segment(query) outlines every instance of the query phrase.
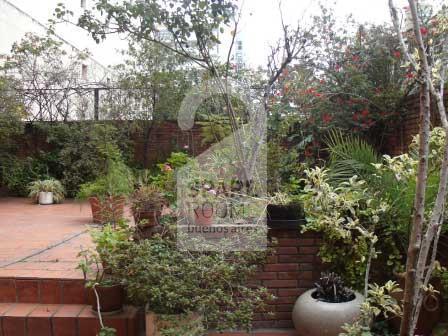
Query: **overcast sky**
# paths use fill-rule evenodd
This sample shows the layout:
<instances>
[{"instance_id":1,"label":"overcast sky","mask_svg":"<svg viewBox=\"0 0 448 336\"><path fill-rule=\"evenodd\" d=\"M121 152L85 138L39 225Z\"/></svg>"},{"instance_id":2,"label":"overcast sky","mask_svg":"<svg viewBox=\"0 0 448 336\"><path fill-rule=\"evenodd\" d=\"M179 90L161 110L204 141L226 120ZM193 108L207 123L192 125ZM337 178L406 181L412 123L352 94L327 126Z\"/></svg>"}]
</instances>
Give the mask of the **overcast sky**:
<instances>
[{"instance_id":1,"label":"overcast sky","mask_svg":"<svg viewBox=\"0 0 448 336\"><path fill-rule=\"evenodd\" d=\"M245 0L243 4L243 17L240 30L242 37L246 58L249 64L254 65L264 65L269 51L269 45L272 45L281 35L281 25L278 0ZM337 16L343 24L344 19L352 13L356 21L376 23L390 22L390 16L388 6L388 0L338 0L334 6ZM314 0L282 0L281 4L284 20L288 23L293 25L299 20L305 21L315 14L319 13L318 1ZM394 0L397 5L402 6L404 2L401 0ZM334 2L328 2L329 5Z\"/></svg>"},{"instance_id":2,"label":"overcast sky","mask_svg":"<svg viewBox=\"0 0 448 336\"><path fill-rule=\"evenodd\" d=\"M253 66L264 65L269 51L269 46L275 43L281 35L281 30L278 0L244 0L243 15L239 30L243 45L245 59L246 63ZM390 22L389 12L387 4L389 0L337 0L335 7L337 16L342 23L347 15L352 13L356 21L377 23ZM97 46L88 38L84 32L76 34L72 36L61 28L60 35L68 40L81 48L87 45L92 52L95 58L105 65L110 65L118 63L122 56L115 52L116 48L125 47L126 43L122 41L109 41L103 45ZM70 7L74 6L79 8L80 0L8 0L43 23L50 18L56 3L65 2ZM306 20L314 14L319 13L317 0L282 0L281 4L285 22L293 25L299 20ZM395 0L398 6L402 7L406 0ZM221 49L226 49L225 42ZM93 1L89 0L90 6Z\"/></svg>"}]
</instances>

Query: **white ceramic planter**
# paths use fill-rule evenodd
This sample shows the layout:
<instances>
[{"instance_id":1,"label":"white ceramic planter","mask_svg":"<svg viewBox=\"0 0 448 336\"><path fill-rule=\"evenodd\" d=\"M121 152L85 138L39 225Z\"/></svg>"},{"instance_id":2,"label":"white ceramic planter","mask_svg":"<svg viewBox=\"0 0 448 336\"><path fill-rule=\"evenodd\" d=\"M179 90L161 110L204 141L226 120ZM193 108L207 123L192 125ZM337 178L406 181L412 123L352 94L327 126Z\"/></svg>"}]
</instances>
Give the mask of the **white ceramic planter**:
<instances>
[{"instance_id":1,"label":"white ceramic planter","mask_svg":"<svg viewBox=\"0 0 448 336\"><path fill-rule=\"evenodd\" d=\"M337 336L344 331L340 328L346 323L353 323L360 315L360 310L364 297L355 291L356 298L352 301L340 303L331 303L320 301L312 297L312 293L316 291L312 288L300 296L295 303L292 316L295 327L299 336Z\"/></svg>"},{"instance_id":2,"label":"white ceramic planter","mask_svg":"<svg viewBox=\"0 0 448 336\"><path fill-rule=\"evenodd\" d=\"M53 204L53 193L51 192L39 192L39 196L38 200L40 205L46 205Z\"/></svg>"}]
</instances>

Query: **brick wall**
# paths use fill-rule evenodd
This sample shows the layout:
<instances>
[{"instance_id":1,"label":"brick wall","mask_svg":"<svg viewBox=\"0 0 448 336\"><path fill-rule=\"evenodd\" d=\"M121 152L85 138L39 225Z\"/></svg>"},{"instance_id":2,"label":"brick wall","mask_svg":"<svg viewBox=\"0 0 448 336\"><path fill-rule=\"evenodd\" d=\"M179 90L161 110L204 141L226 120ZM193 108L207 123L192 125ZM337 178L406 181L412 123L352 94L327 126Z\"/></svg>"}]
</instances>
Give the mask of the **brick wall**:
<instances>
[{"instance_id":1,"label":"brick wall","mask_svg":"<svg viewBox=\"0 0 448 336\"><path fill-rule=\"evenodd\" d=\"M415 94L408 97L403 107L403 112L401 116L401 121L400 126L396 133L388 137L387 142L388 144L386 152L391 155L398 155L406 152L413 136L419 133L419 121L420 117L419 113L420 107L420 99L419 94ZM431 123L433 127L439 125L440 121L433 99L431 109ZM445 101L448 102L448 93L445 96Z\"/></svg>"},{"instance_id":2,"label":"brick wall","mask_svg":"<svg viewBox=\"0 0 448 336\"><path fill-rule=\"evenodd\" d=\"M145 136L148 136L148 145L146 149L147 161L146 166L165 160L169 156L172 151L185 150L190 154L195 156L203 152L207 147L202 142L201 130L199 126L195 125L190 131L184 131L179 128L177 122L165 121L153 125L148 133L145 134L145 130L139 130L138 132L134 133L132 137L135 145L134 150L135 161L143 165L145 152Z\"/></svg>"},{"instance_id":3,"label":"brick wall","mask_svg":"<svg viewBox=\"0 0 448 336\"><path fill-rule=\"evenodd\" d=\"M190 131L184 131L179 128L176 121L165 121L154 123L149 132L145 132L145 126L141 129L135 131L131 136L134 143L134 155L135 163L141 166L144 166L145 149L147 159L146 168L158 162L162 162L174 151L185 150L191 155L195 156L203 152L208 147L202 143L201 129L196 124ZM27 123L25 130L25 135L17 139L18 151L18 155L22 157L31 156L40 151L50 151L51 147L47 142L46 135L40 132ZM146 150L145 147L145 138L147 136L148 140Z\"/></svg>"},{"instance_id":4,"label":"brick wall","mask_svg":"<svg viewBox=\"0 0 448 336\"><path fill-rule=\"evenodd\" d=\"M262 285L268 289L277 299L269 303L269 310L274 314L271 316L264 313L259 313L255 315L254 324L254 328L293 328L292 318L291 313L297 297L305 291L313 287L314 282L319 278L320 272L320 262L317 254L321 240L317 235L309 233L301 234L298 226L286 228L270 229L269 238L275 238L278 244L274 245L275 254L269 257L266 263L263 267L257 274L254 280L254 284Z\"/></svg>"}]
</instances>

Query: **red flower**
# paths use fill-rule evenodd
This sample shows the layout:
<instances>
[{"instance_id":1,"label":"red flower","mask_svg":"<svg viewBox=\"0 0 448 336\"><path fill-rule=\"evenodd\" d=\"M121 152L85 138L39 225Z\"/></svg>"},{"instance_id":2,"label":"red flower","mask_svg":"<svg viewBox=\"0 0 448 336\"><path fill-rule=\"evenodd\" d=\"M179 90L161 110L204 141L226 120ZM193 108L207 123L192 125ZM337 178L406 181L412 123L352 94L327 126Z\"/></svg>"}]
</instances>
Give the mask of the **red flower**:
<instances>
[{"instance_id":1,"label":"red flower","mask_svg":"<svg viewBox=\"0 0 448 336\"><path fill-rule=\"evenodd\" d=\"M397 59L401 58L401 52L397 50L393 52L394 56L394 57L399 58Z\"/></svg>"},{"instance_id":2,"label":"red flower","mask_svg":"<svg viewBox=\"0 0 448 336\"><path fill-rule=\"evenodd\" d=\"M307 88L309 89L305 90L305 93L308 94L314 94L315 90L314 88Z\"/></svg>"},{"instance_id":3,"label":"red flower","mask_svg":"<svg viewBox=\"0 0 448 336\"><path fill-rule=\"evenodd\" d=\"M313 153L310 147L307 147L305 150L304 154L306 157L310 157L314 154Z\"/></svg>"},{"instance_id":4,"label":"red flower","mask_svg":"<svg viewBox=\"0 0 448 336\"><path fill-rule=\"evenodd\" d=\"M320 93L315 93L314 96L317 97L322 97L322 94Z\"/></svg>"},{"instance_id":5,"label":"red flower","mask_svg":"<svg viewBox=\"0 0 448 336\"><path fill-rule=\"evenodd\" d=\"M358 113L354 113L352 117L353 121L357 122L359 120L359 116Z\"/></svg>"},{"instance_id":6,"label":"red flower","mask_svg":"<svg viewBox=\"0 0 448 336\"><path fill-rule=\"evenodd\" d=\"M424 36L428 34L428 29L425 27L421 27L420 30L421 34Z\"/></svg>"},{"instance_id":7,"label":"red flower","mask_svg":"<svg viewBox=\"0 0 448 336\"><path fill-rule=\"evenodd\" d=\"M414 74L410 72L406 74L406 76L409 80L410 79L414 78Z\"/></svg>"},{"instance_id":8,"label":"red flower","mask_svg":"<svg viewBox=\"0 0 448 336\"><path fill-rule=\"evenodd\" d=\"M366 109L362 111L361 110L361 114L363 117L367 117L369 115L369 111Z\"/></svg>"},{"instance_id":9,"label":"red flower","mask_svg":"<svg viewBox=\"0 0 448 336\"><path fill-rule=\"evenodd\" d=\"M326 113L324 113L322 117L323 122L326 124L327 124L332 121L333 117L330 115Z\"/></svg>"}]
</instances>

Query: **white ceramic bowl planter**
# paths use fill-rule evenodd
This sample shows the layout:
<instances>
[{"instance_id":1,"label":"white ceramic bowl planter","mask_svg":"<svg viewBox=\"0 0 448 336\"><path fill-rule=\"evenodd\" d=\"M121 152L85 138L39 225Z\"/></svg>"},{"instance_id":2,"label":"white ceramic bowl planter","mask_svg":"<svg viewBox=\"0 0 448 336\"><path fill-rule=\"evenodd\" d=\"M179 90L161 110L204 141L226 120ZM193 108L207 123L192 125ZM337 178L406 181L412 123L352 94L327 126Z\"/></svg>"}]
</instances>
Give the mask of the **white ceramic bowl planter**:
<instances>
[{"instance_id":1,"label":"white ceramic bowl planter","mask_svg":"<svg viewBox=\"0 0 448 336\"><path fill-rule=\"evenodd\" d=\"M39 194L38 201L40 205L48 205L53 204L53 192L48 192L40 191Z\"/></svg>"},{"instance_id":2,"label":"white ceramic bowl planter","mask_svg":"<svg viewBox=\"0 0 448 336\"><path fill-rule=\"evenodd\" d=\"M344 331L340 328L346 323L353 323L360 315L360 310L364 297L355 291L355 298L350 301L338 303L332 303L319 300L314 298L312 294L317 290L311 289L301 295L297 300L294 306L292 316L294 324L299 336L337 336Z\"/></svg>"}]
</instances>

